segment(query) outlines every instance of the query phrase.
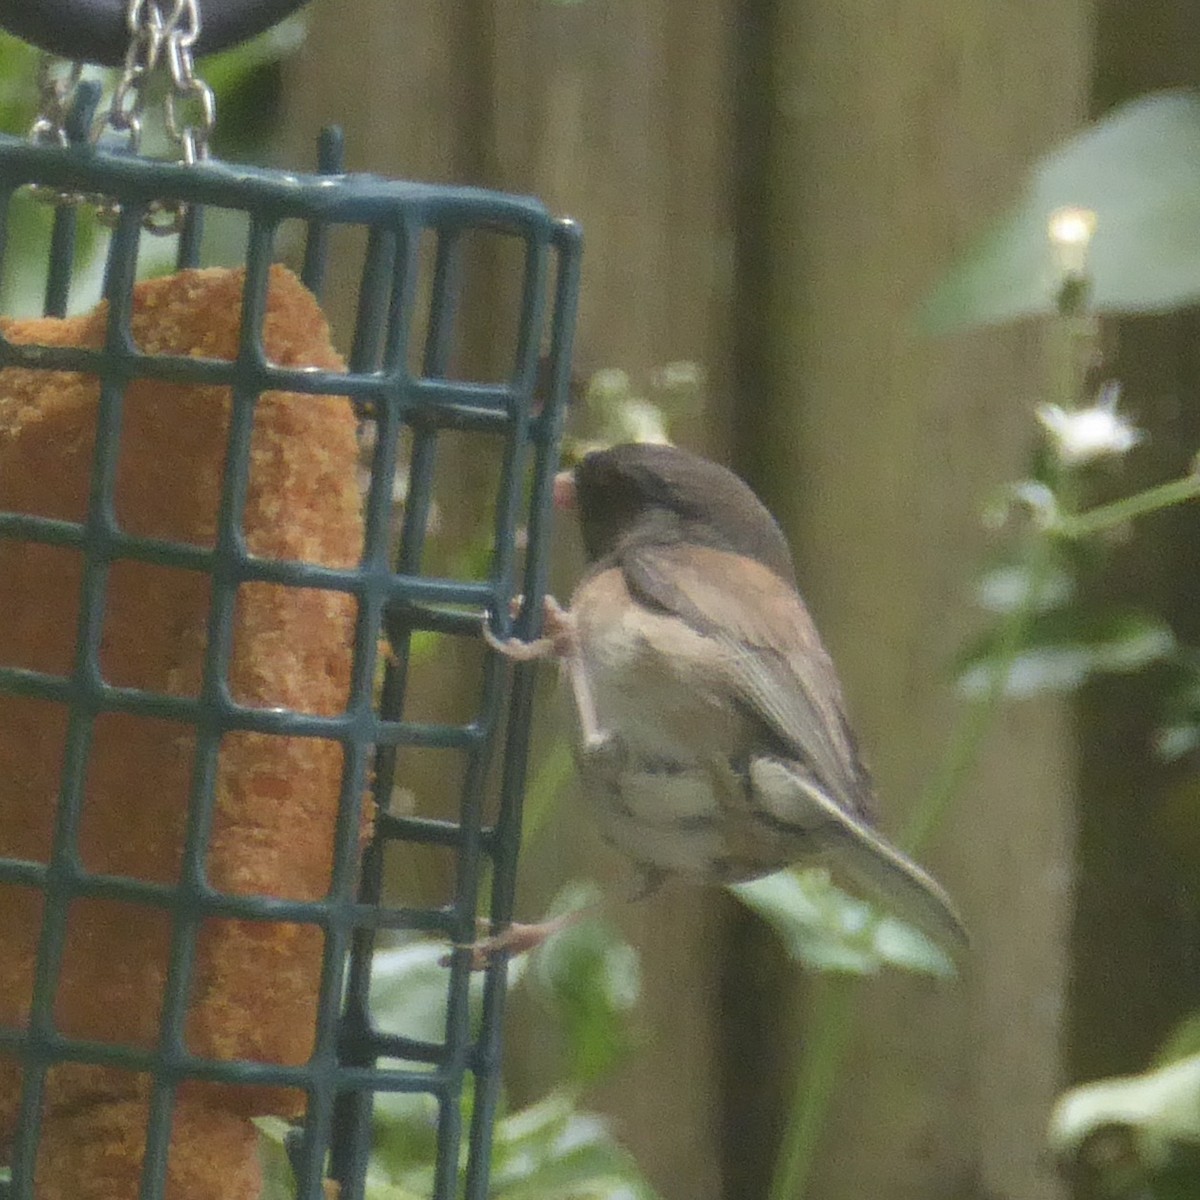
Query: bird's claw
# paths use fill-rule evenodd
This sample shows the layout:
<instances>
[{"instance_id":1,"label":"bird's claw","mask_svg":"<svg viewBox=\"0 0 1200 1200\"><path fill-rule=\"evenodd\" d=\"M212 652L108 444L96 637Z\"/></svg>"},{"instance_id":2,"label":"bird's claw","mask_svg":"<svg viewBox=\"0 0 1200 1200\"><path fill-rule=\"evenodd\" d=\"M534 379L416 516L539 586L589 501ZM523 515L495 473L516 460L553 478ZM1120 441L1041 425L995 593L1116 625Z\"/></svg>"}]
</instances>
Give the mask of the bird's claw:
<instances>
[{"instance_id":1,"label":"bird's claw","mask_svg":"<svg viewBox=\"0 0 1200 1200\"><path fill-rule=\"evenodd\" d=\"M544 658L562 658L572 653L575 646L575 625L570 613L566 610L551 596L545 596L543 603L543 635L531 641L514 638L500 639L493 633L487 617L482 622L482 633L484 640L492 650L514 661L526 662ZM519 614L522 598L515 598L512 606Z\"/></svg>"},{"instance_id":2,"label":"bird's claw","mask_svg":"<svg viewBox=\"0 0 1200 1200\"><path fill-rule=\"evenodd\" d=\"M519 956L537 948L551 936L579 919L580 910L576 910L562 916L534 924L513 923L499 933L472 943L455 945L452 951L439 960L441 966L451 966L456 952L470 951L469 970L474 971L483 970L490 966L499 954L506 953L512 956Z\"/></svg>"}]
</instances>

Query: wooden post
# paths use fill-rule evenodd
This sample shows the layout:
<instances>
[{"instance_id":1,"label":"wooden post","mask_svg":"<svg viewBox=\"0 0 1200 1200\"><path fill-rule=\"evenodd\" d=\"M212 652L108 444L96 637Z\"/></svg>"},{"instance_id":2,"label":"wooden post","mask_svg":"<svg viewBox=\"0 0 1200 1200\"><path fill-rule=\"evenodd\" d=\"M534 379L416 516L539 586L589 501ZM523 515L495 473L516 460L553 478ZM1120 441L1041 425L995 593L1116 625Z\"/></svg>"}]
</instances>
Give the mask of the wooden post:
<instances>
[{"instance_id":1,"label":"wooden post","mask_svg":"<svg viewBox=\"0 0 1200 1200\"><path fill-rule=\"evenodd\" d=\"M1014 195L1031 160L1085 117L1088 83L1089 5L1079 0L1016 7L963 5L956 0L848 5L838 0L780 3L771 34L773 107L767 185L771 247L757 305L769 341L757 349L758 394L769 397L742 456L794 536L803 585L846 684L850 707L877 778L886 827L895 831L944 749L961 707L947 683L947 661L970 627L969 589L990 547L977 515L991 488L1022 473L1033 435L1031 411L1040 384L1038 331L1027 326L928 343L914 330L915 309L928 288L987 217ZM1073 831L1073 758L1067 716L1057 704L1032 702L1008 710L973 784L925 856L963 906L975 942L964 980L952 987L888 975L864 987L855 1049L844 1069L810 1195L826 1200L907 1200L962 1193L1044 1199L1058 1192L1042 1151L1046 1115L1062 1081L1062 1010L1066 986ZM794 1026L797 1043L808 1035L801 1013Z\"/></svg>"}]
</instances>

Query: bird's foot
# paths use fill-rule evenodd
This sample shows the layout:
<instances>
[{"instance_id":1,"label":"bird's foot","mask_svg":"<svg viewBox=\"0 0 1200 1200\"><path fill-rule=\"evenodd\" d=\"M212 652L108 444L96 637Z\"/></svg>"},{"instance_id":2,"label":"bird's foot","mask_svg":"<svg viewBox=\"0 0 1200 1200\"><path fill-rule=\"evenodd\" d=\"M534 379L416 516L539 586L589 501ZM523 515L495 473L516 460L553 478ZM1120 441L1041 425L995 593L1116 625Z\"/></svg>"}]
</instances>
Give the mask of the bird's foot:
<instances>
[{"instance_id":1,"label":"bird's foot","mask_svg":"<svg viewBox=\"0 0 1200 1200\"><path fill-rule=\"evenodd\" d=\"M486 969L500 953L513 957L527 953L537 948L555 934L570 927L590 912L588 908L573 910L558 917L534 924L514 923L499 933L472 943L455 945L454 951L470 951L469 967L473 971ZM440 959L441 965L448 966L453 962L453 952Z\"/></svg>"},{"instance_id":2,"label":"bird's foot","mask_svg":"<svg viewBox=\"0 0 1200 1200\"><path fill-rule=\"evenodd\" d=\"M576 645L575 619L551 596L545 596L543 604L543 636L531 641L524 641L518 638L499 639L491 630L486 617L482 627L483 638L489 647L499 654L518 662L526 662L546 658L565 658L573 653ZM519 608L520 600L515 600L513 605Z\"/></svg>"}]
</instances>

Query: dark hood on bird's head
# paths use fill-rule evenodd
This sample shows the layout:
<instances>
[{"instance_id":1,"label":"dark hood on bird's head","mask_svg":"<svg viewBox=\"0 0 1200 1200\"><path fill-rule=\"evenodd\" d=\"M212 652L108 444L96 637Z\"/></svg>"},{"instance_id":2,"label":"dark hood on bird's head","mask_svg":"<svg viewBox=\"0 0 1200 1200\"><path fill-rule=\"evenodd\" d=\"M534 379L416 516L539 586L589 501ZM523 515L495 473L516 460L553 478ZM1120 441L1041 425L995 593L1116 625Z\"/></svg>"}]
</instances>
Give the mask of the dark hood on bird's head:
<instances>
[{"instance_id":1,"label":"dark hood on bird's head","mask_svg":"<svg viewBox=\"0 0 1200 1200\"><path fill-rule=\"evenodd\" d=\"M694 544L731 552L756 560L791 584L795 579L790 549L778 524L746 484L727 469L675 446L652 443L627 443L587 454L574 469L575 498L586 555L591 563L610 557L632 541L642 544Z\"/></svg>"}]
</instances>

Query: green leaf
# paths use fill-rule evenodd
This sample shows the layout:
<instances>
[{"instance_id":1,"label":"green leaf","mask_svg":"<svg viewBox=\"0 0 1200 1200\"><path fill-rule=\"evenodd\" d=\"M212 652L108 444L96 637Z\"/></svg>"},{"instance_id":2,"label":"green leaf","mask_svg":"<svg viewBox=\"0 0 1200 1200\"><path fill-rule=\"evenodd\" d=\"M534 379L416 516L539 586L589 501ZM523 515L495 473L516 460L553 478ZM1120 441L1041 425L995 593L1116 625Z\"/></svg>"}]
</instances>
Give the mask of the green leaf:
<instances>
[{"instance_id":1,"label":"green leaf","mask_svg":"<svg viewBox=\"0 0 1200 1200\"><path fill-rule=\"evenodd\" d=\"M1188 755L1200 747L1200 669L1194 659L1194 650L1190 650L1173 685L1167 688L1161 723L1155 734L1155 748L1158 756L1167 761L1175 761Z\"/></svg>"},{"instance_id":2,"label":"green leaf","mask_svg":"<svg viewBox=\"0 0 1200 1200\"><path fill-rule=\"evenodd\" d=\"M48 266L50 231L54 216L53 206L32 197L27 191L19 190L12 197L6 221L6 266L0 300L0 310L7 316L38 316L42 314ZM97 222L92 208L83 206L76 230L76 267L72 293L73 309L93 307L99 298L103 258L98 252Z\"/></svg>"},{"instance_id":3,"label":"green leaf","mask_svg":"<svg viewBox=\"0 0 1200 1200\"><path fill-rule=\"evenodd\" d=\"M744 903L765 919L782 938L789 955L809 969L861 975L873 974L888 966L948 979L957 973L945 952L917 929L889 915L881 915L874 907L837 889L824 869L790 869L750 882L731 885L730 890Z\"/></svg>"},{"instance_id":4,"label":"green leaf","mask_svg":"<svg viewBox=\"0 0 1200 1200\"><path fill-rule=\"evenodd\" d=\"M1015 209L974 244L932 294L922 314L922 325L936 332L1053 311L1060 280L1052 259L1047 229L1051 212L1070 205L1093 210L1098 219L1088 254L1091 308L1113 312L1150 312L1176 308L1200 300L1200 95L1176 90L1144 96L1120 106L1039 161Z\"/></svg>"},{"instance_id":5,"label":"green leaf","mask_svg":"<svg viewBox=\"0 0 1200 1200\"><path fill-rule=\"evenodd\" d=\"M577 1111L574 1089L559 1089L525 1109L506 1115L496 1123L493 1140L490 1197L516 1200L658 1200L630 1155L615 1141L607 1124L597 1116ZM431 1132L436 1118L436 1103L428 1096L430 1136L426 1142L405 1144L404 1122L390 1121L380 1132L367 1179L366 1200L401 1200L428 1196L432 1190L436 1144ZM467 1153L464 1145L460 1161L460 1177Z\"/></svg>"},{"instance_id":6,"label":"green leaf","mask_svg":"<svg viewBox=\"0 0 1200 1200\"><path fill-rule=\"evenodd\" d=\"M419 940L376 952L373 959L370 998L371 1010L377 1027L382 1031L424 1041L438 1041L445 1037L449 972L440 962L449 948L445 943L425 940ZM480 1014L485 977L482 972L471 976L470 998L473 1020ZM517 957L508 963L508 980L510 988L519 980L525 969L524 959Z\"/></svg>"},{"instance_id":7,"label":"green leaf","mask_svg":"<svg viewBox=\"0 0 1200 1200\"><path fill-rule=\"evenodd\" d=\"M296 1183L286 1149L285 1139L291 1127L286 1120L276 1117L263 1117L252 1119L259 1132L258 1151L263 1177L263 1185L259 1200L295 1200Z\"/></svg>"},{"instance_id":8,"label":"green leaf","mask_svg":"<svg viewBox=\"0 0 1200 1200\"><path fill-rule=\"evenodd\" d=\"M375 1024L381 1031L423 1041L441 1042L446 1036L449 972L440 962L447 950L446 944L422 940L376 952L373 961L370 1004ZM424 1182L410 1180L405 1172L415 1164L420 1171L431 1171L436 1145L437 1101L429 1094L417 1092L381 1092L376 1096L373 1113L375 1128L375 1152L387 1166L389 1179L420 1189ZM470 979L471 1021L479 1020L485 976L477 972ZM524 960L518 957L508 963L509 985L517 983L525 969ZM419 1064L405 1063L407 1069L423 1069ZM383 1065L399 1065L387 1059Z\"/></svg>"},{"instance_id":9,"label":"green leaf","mask_svg":"<svg viewBox=\"0 0 1200 1200\"><path fill-rule=\"evenodd\" d=\"M436 1043L446 1036L449 972L440 962L447 949L446 944L422 940L376 952L373 961L370 1004L375 1025L383 1032ZM436 1138L437 1105L433 1097L425 1093L384 1092L377 1095L374 1106L375 1138L376 1151L389 1162L396 1179L404 1166L432 1162ZM478 972L470 980L471 1021L479 1020L485 976ZM508 963L509 986L516 984L525 969L525 962L518 957ZM405 1063L407 1069L422 1069L419 1064ZM384 1065L398 1065L386 1059Z\"/></svg>"},{"instance_id":10,"label":"green leaf","mask_svg":"<svg viewBox=\"0 0 1200 1200\"><path fill-rule=\"evenodd\" d=\"M981 608L996 614L1005 614L1024 608L1030 601L1034 583L1030 569L1025 564L1007 564L988 571L979 580L976 586L976 599ZM1037 590L1031 606L1034 610L1045 611L1060 607L1070 600L1074 591L1074 581L1070 573L1062 568L1041 573L1037 581Z\"/></svg>"},{"instance_id":11,"label":"green leaf","mask_svg":"<svg viewBox=\"0 0 1200 1200\"><path fill-rule=\"evenodd\" d=\"M34 118L37 95L35 75L39 53L34 47L10 34L0 31L0 130L6 133L21 136L27 133Z\"/></svg>"},{"instance_id":12,"label":"green leaf","mask_svg":"<svg viewBox=\"0 0 1200 1200\"><path fill-rule=\"evenodd\" d=\"M616 1142L607 1123L595 1115L575 1111L573 1094L559 1090L522 1111L507 1116L497 1124L493 1154L494 1160L490 1195L509 1200L658 1200L630 1154Z\"/></svg>"},{"instance_id":13,"label":"green leaf","mask_svg":"<svg viewBox=\"0 0 1200 1200\"><path fill-rule=\"evenodd\" d=\"M592 915L557 932L532 955L532 978L556 1018L565 1040L569 1078L585 1085L605 1076L628 1053L632 1043L628 1018L641 990L638 955L610 921ZM599 905L602 896L595 884L575 882L564 888L550 908L552 916Z\"/></svg>"},{"instance_id":14,"label":"green leaf","mask_svg":"<svg viewBox=\"0 0 1200 1200\"><path fill-rule=\"evenodd\" d=\"M616 1143L604 1121L575 1109L575 1088L561 1090L496 1122L490 1197L524 1200L658 1200L629 1154ZM567 997L565 1023L578 1026L575 1035L596 1062L595 1040L613 1036L605 1027L637 999L637 968L619 952L622 945L601 922L589 922L560 933L538 952L543 985ZM418 1200L429 1195L433 1185L438 1103L432 1094L378 1094L375 1101L375 1142L366 1185L366 1200ZM380 1029L422 1039L444 1037L447 971L436 963L445 948L426 941L376 953L371 998L373 1015ZM290 1124L278 1118L257 1119L265 1184L261 1200L293 1200L296 1187L285 1147ZM559 912L596 901L596 889L576 885L561 898ZM472 1099L469 1086L463 1102L465 1122L469 1123ZM580 997L580 989L594 989L599 998ZM462 1146L461 1170L465 1162L466 1146ZM472 1003L479 1002L473 985Z\"/></svg>"},{"instance_id":15,"label":"green leaf","mask_svg":"<svg viewBox=\"0 0 1200 1200\"><path fill-rule=\"evenodd\" d=\"M431 1185L437 1146L438 1102L430 1093L377 1093L373 1113L374 1130L372 1163L379 1179L390 1184L402 1184L418 1192L427 1194ZM382 1065L395 1065L386 1060Z\"/></svg>"},{"instance_id":16,"label":"green leaf","mask_svg":"<svg viewBox=\"0 0 1200 1200\"><path fill-rule=\"evenodd\" d=\"M1049 1133L1050 1148L1059 1156L1068 1159L1079 1153L1091 1136L1113 1127L1130 1131L1138 1159L1150 1170L1168 1163L1173 1143L1200 1145L1200 1055L1194 1055L1139 1076L1106 1079L1075 1088L1062 1095L1051 1115Z\"/></svg>"},{"instance_id":17,"label":"green leaf","mask_svg":"<svg viewBox=\"0 0 1200 1200\"><path fill-rule=\"evenodd\" d=\"M432 1183L432 1176L430 1176L430 1184L416 1191L408 1187L368 1173L365 1189L365 1200L428 1200Z\"/></svg>"},{"instance_id":18,"label":"green leaf","mask_svg":"<svg viewBox=\"0 0 1200 1200\"><path fill-rule=\"evenodd\" d=\"M1006 695L1020 699L1044 692L1075 690L1091 675L1130 673L1169 658L1176 644L1168 625L1157 619L1134 611L1117 611L1095 616L1083 616L1071 611L1052 611L1035 617L1026 636L1026 645L1008 662L1003 656L1003 640L992 632L974 642L959 659L955 672L960 689L969 696L980 695L989 689L995 670L1007 670Z\"/></svg>"}]
</instances>

